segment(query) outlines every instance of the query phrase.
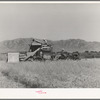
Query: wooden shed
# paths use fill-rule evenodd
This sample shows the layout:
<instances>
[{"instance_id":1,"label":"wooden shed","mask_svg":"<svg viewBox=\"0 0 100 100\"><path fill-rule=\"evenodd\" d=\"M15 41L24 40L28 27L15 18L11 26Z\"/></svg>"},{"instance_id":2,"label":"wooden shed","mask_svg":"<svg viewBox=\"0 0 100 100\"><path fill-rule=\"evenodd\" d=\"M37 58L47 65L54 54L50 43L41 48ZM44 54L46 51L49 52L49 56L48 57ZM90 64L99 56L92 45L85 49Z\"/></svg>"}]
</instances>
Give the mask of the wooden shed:
<instances>
[{"instance_id":1,"label":"wooden shed","mask_svg":"<svg viewBox=\"0 0 100 100\"><path fill-rule=\"evenodd\" d=\"M11 63L9 62L14 63L19 62L19 53L8 53L8 62Z\"/></svg>"}]
</instances>

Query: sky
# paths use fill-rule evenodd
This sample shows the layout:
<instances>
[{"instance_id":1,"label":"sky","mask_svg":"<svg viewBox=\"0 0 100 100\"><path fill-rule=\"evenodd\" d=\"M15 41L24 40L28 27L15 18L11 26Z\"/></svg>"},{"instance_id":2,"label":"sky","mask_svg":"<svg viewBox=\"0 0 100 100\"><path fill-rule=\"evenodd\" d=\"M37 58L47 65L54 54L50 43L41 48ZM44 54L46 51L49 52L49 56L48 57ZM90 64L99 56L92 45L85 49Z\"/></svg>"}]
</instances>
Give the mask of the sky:
<instances>
[{"instance_id":1,"label":"sky","mask_svg":"<svg viewBox=\"0 0 100 100\"><path fill-rule=\"evenodd\" d=\"M45 4L39 3L41 4L31 3L5 3L7 4L0 3L0 41L9 40L19 38L32 38L30 37L41 39L57 40L76 39L82 39L88 41L99 41L100 43L100 3L96 4L89 4L78 3L53 4Z\"/></svg>"}]
</instances>

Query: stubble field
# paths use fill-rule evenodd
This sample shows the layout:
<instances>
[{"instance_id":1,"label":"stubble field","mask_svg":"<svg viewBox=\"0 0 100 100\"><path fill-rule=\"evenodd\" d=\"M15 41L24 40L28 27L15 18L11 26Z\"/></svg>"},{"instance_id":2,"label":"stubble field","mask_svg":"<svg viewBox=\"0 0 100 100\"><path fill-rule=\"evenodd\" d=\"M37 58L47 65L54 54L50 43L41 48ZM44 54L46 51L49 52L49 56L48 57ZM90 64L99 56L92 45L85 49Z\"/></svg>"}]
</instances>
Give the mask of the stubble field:
<instances>
[{"instance_id":1,"label":"stubble field","mask_svg":"<svg viewBox=\"0 0 100 100\"><path fill-rule=\"evenodd\" d=\"M0 88L100 88L100 59L90 59L86 60L85 59L77 61L70 60L60 61L56 61L36 62L28 62L12 63L0 62Z\"/></svg>"}]
</instances>

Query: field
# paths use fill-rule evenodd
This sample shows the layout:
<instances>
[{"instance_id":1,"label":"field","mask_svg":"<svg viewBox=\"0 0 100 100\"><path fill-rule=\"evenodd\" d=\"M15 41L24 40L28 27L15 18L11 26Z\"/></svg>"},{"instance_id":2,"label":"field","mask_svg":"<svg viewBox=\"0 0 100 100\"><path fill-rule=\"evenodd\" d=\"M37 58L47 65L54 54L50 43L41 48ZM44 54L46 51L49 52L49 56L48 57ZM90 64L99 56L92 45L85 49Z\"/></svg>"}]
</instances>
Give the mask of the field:
<instances>
[{"instance_id":1,"label":"field","mask_svg":"<svg viewBox=\"0 0 100 100\"><path fill-rule=\"evenodd\" d=\"M100 88L100 59L87 59L89 60L84 59L83 60L75 61L71 60L59 61L51 61L41 62L37 61L33 62L28 62L12 63L8 63L1 61L0 64L0 88Z\"/></svg>"}]
</instances>

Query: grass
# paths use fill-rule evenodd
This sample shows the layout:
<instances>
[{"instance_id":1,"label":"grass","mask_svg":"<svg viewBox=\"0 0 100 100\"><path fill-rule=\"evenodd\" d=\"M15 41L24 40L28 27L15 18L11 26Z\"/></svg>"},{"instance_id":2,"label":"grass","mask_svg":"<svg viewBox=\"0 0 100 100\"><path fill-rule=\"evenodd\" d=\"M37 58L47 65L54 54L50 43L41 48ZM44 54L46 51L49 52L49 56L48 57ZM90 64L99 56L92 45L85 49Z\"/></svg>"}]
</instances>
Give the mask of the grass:
<instances>
[{"instance_id":1,"label":"grass","mask_svg":"<svg viewBox=\"0 0 100 100\"><path fill-rule=\"evenodd\" d=\"M24 88L24 85L21 84L17 82L15 82L12 80L10 80L4 76L0 73L0 88Z\"/></svg>"},{"instance_id":2,"label":"grass","mask_svg":"<svg viewBox=\"0 0 100 100\"><path fill-rule=\"evenodd\" d=\"M86 60L82 59L84 60L75 61L71 60L59 61L55 61L37 62L26 62L14 63L10 63L0 62L0 70L1 76L0 74L0 79L1 79L4 81L4 85L8 83L11 85L8 86L11 87L15 87L24 88L22 87L29 88L100 88L100 59L90 59ZM0 87L7 87L7 86L2 86L0 81ZM11 83L9 82L13 83L14 84L10 84ZM2 78L1 77L5 77L3 78Z\"/></svg>"}]
</instances>

